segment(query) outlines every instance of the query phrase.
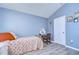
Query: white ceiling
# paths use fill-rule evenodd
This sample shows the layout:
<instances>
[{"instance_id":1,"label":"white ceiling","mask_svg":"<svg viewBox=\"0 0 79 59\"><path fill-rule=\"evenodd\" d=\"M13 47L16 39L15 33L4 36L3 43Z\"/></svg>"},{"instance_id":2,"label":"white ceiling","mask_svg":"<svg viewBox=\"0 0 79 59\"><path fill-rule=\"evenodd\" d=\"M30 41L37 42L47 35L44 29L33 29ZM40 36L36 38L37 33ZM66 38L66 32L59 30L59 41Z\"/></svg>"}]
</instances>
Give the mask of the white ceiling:
<instances>
[{"instance_id":1,"label":"white ceiling","mask_svg":"<svg viewBox=\"0 0 79 59\"><path fill-rule=\"evenodd\" d=\"M26 13L38 16L42 17L47 18L56 12L59 8L63 6L65 4L59 3L2 3L1 5L0 3L0 7L2 7L14 10Z\"/></svg>"}]
</instances>

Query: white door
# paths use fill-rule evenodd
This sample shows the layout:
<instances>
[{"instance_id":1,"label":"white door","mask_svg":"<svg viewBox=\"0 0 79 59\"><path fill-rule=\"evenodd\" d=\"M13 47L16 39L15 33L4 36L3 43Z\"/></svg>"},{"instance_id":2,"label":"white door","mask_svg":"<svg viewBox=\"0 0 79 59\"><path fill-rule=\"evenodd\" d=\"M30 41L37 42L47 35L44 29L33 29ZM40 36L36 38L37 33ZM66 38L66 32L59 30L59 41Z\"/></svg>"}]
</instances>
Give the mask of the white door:
<instances>
[{"instance_id":1,"label":"white door","mask_svg":"<svg viewBox=\"0 0 79 59\"><path fill-rule=\"evenodd\" d=\"M54 19L54 41L57 43L64 45L66 45L66 39L65 26L65 16L64 16Z\"/></svg>"}]
</instances>

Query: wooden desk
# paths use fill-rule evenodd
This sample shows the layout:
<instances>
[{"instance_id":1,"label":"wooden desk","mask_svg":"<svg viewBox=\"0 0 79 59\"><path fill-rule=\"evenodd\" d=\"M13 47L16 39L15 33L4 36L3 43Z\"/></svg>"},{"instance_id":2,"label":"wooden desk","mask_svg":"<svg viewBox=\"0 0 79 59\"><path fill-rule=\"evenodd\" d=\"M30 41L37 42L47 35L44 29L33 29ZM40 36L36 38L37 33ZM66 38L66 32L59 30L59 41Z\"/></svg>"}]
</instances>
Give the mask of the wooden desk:
<instances>
[{"instance_id":1,"label":"wooden desk","mask_svg":"<svg viewBox=\"0 0 79 59\"><path fill-rule=\"evenodd\" d=\"M44 35L40 35L40 36L43 41L44 42L48 44L49 43L51 43L51 34L47 33L49 34Z\"/></svg>"}]
</instances>

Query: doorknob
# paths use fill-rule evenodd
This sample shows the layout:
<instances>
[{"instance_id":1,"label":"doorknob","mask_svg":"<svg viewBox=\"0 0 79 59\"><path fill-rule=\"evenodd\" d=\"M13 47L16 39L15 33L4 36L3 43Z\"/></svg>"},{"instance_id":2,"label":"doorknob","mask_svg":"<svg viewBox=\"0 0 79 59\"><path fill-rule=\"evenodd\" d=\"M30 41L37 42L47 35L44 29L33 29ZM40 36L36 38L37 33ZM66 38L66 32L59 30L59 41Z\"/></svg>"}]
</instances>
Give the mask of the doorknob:
<instances>
[{"instance_id":1,"label":"doorknob","mask_svg":"<svg viewBox=\"0 0 79 59\"><path fill-rule=\"evenodd\" d=\"M63 34L65 33L63 32L62 32Z\"/></svg>"}]
</instances>

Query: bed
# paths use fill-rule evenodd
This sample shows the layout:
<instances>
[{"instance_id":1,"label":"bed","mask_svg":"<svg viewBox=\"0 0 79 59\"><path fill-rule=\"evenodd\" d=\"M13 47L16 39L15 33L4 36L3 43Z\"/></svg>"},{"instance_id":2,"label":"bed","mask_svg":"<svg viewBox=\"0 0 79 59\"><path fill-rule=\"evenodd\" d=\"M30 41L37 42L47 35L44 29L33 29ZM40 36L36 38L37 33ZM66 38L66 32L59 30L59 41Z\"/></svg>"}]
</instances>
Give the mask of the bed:
<instances>
[{"instance_id":1,"label":"bed","mask_svg":"<svg viewBox=\"0 0 79 59\"><path fill-rule=\"evenodd\" d=\"M15 33L9 32L5 32L7 33L0 33L0 42L6 42L8 44L6 45L8 48L8 54L11 55L22 55L30 51L41 49L43 48L43 44L42 40L38 37L34 36L30 37L26 37L16 38L17 37L13 34Z\"/></svg>"}]
</instances>

